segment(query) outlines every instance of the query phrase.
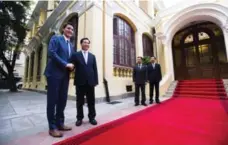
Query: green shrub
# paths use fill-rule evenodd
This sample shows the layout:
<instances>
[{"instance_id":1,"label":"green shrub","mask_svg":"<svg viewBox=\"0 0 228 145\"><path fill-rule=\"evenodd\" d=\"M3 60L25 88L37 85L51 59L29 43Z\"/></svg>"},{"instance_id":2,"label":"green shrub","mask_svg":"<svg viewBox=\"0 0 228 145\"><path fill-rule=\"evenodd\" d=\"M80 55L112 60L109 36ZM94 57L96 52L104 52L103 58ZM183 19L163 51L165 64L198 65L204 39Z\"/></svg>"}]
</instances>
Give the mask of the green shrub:
<instances>
[{"instance_id":1,"label":"green shrub","mask_svg":"<svg viewBox=\"0 0 228 145\"><path fill-rule=\"evenodd\" d=\"M145 56L142 58L142 62L144 65L148 65L150 62L151 57L149 56Z\"/></svg>"}]
</instances>

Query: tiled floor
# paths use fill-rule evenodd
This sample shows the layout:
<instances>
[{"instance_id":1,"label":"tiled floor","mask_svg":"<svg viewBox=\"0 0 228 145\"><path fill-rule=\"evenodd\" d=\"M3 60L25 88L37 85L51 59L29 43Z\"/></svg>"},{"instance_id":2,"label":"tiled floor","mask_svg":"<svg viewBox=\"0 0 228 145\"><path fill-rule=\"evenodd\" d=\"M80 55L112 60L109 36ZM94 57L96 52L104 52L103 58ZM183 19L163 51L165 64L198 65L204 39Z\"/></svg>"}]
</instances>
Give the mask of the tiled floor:
<instances>
[{"instance_id":1,"label":"tiled floor","mask_svg":"<svg viewBox=\"0 0 228 145\"><path fill-rule=\"evenodd\" d=\"M64 132L64 137L58 139L50 137L47 132L48 128L46 116L46 96L43 94L33 92L23 91L16 93L10 93L6 91L0 91L0 144L17 145L49 145L64 139L80 133L92 128L96 127L89 124L87 117L85 117L83 126L77 127L74 125L76 113L76 102L73 100L68 100L67 105L65 112L66 124L67 124L73 127L72 131ZM118 100L122 102L114 105L103 103L96 104L97 117L96 118L99 124L100 125L127 115L146 108L147 107L142 106L134 107L134 98L127 98L129 99ZM86 116L88 107L84 106L85 116ZM161 98L161 101L165 100L170 98Z\"/></svg>"}]
</instances>

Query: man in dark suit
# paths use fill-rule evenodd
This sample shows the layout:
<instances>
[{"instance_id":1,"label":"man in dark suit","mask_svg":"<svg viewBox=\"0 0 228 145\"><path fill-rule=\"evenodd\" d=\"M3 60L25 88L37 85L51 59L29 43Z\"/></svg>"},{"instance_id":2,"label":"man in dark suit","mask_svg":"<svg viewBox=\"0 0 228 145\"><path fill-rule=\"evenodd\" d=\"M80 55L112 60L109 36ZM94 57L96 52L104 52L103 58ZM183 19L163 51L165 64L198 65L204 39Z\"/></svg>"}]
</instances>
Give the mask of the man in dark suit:
<instances>
[{"instance_id":1,"label":"man in dark suit","mask_svg":"<svg viewBox=\"0 0 228 145\"><path fill-rule=\"evenodd\" d=\"M95 92L94 90L96 85L98 85L98 73L97 69L96 58L92 53L88 52L90 41L88 38L82 38L80 42L82 49L81 51L77 52L72 55L72 62L74 63L75 67L75 77L74 84L76 87L76 94L77 100L76 98L77 104L76 102L77 112L77 120L75 124L76 126L80 126L82 124L82 120L84 117L83 110L84 100L84 96L86 96L88 107L89 112L88 114L89 120L92 125L97 125L97 121L95 119L96 114L95 107Z\"/></svg>"},{"instance_id":2,"label":"man in dark suit","mask_svg":"<svg viewBox=\"0 0 228 145\"><path fill-rule=\"evenodd\" d=\"M73 33L73 26L69 23L68 23L63 26L63 35L58 36L56 35L51 38L48 49L48 55L49 59L44 73L47 79L47 86L48 84L47 93L47 115L49 126L49 134L54 137L62 137L63 134L58 130L64 131L67 131L72 129L69 127L64 125L64 112L67 100L68 92L69 79L69 75L70 71L74 68L74 64L70 63L69 64L71 55L74 50L72 44L70 43L70 39Z\"/></svg>"},{"instance_id":3,"label":"man in dark suit","mask_svg":"<svg viewBox=\"0 0 228 145\"><path fill-rule=\"evenodd\" d=\"M142 64L142 57L137 57L137 63L133 70L133 81L135 84L135 106L138 106L139 104L139 90L141 89L142 98L141 100L141 104L145 106L147 106L146 102L145 104L146 99L145 90L145 84L147 80L147 68L146 66Z\"/></svg>"},{"instance_id":4,"label":"man in dark suit","mask_svg":"<svg viewBox=\"0 0 228 145\"><path fill-rule=\"evenodd\" d=\"M151 64L149 64L147 68L148 74L148 78L150 85L150 104L154 103L153 102L153 96L154 86L155 88L155 93L156 91L155 99L156 103L160 103L159 96L159 82L160 82L162 78L161 69L160 65L157 62L156 64L156 59L155 57L151 57Z\"/></svg>"}]
</instances>

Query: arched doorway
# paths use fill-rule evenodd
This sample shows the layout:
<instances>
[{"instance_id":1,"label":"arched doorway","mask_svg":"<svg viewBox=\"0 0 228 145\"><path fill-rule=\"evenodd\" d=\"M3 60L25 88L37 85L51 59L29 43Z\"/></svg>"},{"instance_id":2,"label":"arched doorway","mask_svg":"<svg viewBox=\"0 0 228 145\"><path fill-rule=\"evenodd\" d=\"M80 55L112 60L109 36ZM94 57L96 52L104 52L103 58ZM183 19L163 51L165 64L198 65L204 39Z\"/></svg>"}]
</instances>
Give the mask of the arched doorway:
<instances>
[{"instance_id":1,"label":"arched doorway","mask_svg":"<svg viewBox=\"0 0 228 145\"><path fill-rule=\"evenodd\" d=\"M223 34L221 29L215 24L210 22L194 22L189 26L177 32L174 37L172 43L173 59L175 74L175 80L190 79L197 79L218 78L222 78L226 77L226 72L225 74L223 70L227 63L226 52Z\"/></svg>"},{"instance_id":2,"label":"arched doorway","mask_svg":"<svg viewBox=\"0 0 228 145\"><path fill-rule=\"evenodd\" d=\"M150 57L154 56L153 46L153 42L151 38L146 34L144 34L142 35L143 47L143 56L150 56Z\"/></svg>"}]
</instances>

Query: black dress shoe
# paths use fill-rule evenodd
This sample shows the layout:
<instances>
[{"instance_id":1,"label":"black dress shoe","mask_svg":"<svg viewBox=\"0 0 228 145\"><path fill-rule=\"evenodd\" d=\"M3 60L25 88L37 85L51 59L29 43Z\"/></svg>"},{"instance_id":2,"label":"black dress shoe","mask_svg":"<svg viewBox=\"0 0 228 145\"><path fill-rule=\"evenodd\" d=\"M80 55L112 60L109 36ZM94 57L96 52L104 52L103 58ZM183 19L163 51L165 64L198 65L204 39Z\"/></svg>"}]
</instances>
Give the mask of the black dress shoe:
<instances>
[{"instance_id":1,"label":"black dress shoe","mask_svg":"<svg viewBox=\"0 0 228 145\"><path fill-rule=\"evenodd\" d=\"M146 103L142 103L143 106L147 106L147 104Z\"/></svg>"},{"instance_id":2,"label":"black dress shoe","mask_svg":"<svg viewBox=\"0 0 228 145\"><path fill-rule=\"evenodd\" d=\"M97 121L95 119L91 119L89 122L93 125L97 125Z\"/></svg>"},{"instance_id":3,"label":"black dress shoe","mask_svg":"<svg viewBox=\"0 0 228 145\"><path fill-rule=\"evenodd\" d=\"M139 106L139 103L136 103L135 106Z\"/></svg>"},{"instance_id":4,"label":"black dress shoe","mask_svg":"<svg viewBox=\"0 0 228 145\"><path fill-rule=\"evenodd\" d=\"M158 100L155 102L158 104L162 103Z\"/></svg>"},{"instance_id":5,"label":"black dress shoe","mask_svg":"<svg viewBox=\"0 0 228 145\"><path fill-rule=\"evenodd\" d=\"M82 124L82 120L77 120L75 124L77 126L83 125Z\"/></svg>"}]
</instances>

